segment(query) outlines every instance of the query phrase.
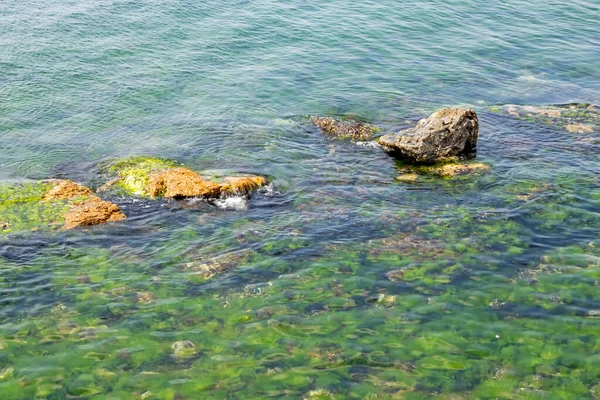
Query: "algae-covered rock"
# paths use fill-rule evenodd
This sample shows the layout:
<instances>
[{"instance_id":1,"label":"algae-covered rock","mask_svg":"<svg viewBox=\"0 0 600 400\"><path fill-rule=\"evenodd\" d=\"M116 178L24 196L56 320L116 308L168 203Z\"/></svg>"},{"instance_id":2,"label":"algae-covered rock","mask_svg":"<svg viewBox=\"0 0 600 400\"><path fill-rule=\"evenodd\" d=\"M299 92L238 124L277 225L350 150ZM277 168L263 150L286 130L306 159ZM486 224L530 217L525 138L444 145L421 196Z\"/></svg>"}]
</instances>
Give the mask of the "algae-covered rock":
<instances>
[{"instance_id":1,"label":"algae-covered rock","mask_svg":"<svg viewBox=\"0 0 600 400\"><path fill-rule=\"evenodd\" d=\"M418 181L419 177L419 175L415 173L404 173L396 177L396 181L406 183L414 183Z\"/></svg>"},{"instance_id":2,"label":"algae-covered rock","mask_svg":"<svg viewBox=\"0 0 600 400\"><path fill-rule=\"evenodd\" d=\"M176 161L153 157L138 156L114 160L102 166L101 172L113 178L98 190L103 191L113 188L128 195L151 196L148 192L148 186L151 175L171 168L175 168L180 166Z\"/></svg>"},{"instance_id":3,"label":"algae-covered rock","mask_svg":"<svg viewBox=\"0 0 600 400\"><path fill-rule=\"evenodd\" d=\"M122 194L149 197L184 198L197 197L215 199L235 195L248 195L253 191L267 184L266 178L258 176L244 176L228 177L218 180L202 176L197 172L183 166L175 161L157 158L145 157L133 157L125 159L112 161L102 168L102 172L111 178L106 184L101 187L101 191L115 189Z\"/></svg>"},{"instance_id":4,"label":"algae-covered rock","mask_svg":"<svg viewBox=\"0 0 600 400\"><path fill-rule=\"evenodd\" d=\"M359 140L369 140L375 133L379 131L377 127L360 122L349 120L339 120L329 117L312 117L310 121L311 123L319 128L325 133L334 136Z\"/></svg>"},{"instance_id":5,"label":"algae-covered rock","mask_svg":"<svg viewBox=\"0 0 600 400\"><path fill-rule=\"evenodd\" d=\"M490 168L488 165L481 163L476 162L474 163L450 163L439 166L428 167L427 169L429 173L437 176L444 177L452 177L466 175L480 175L489 172Z\"/></svg>"},{"instance_id":6,"label":"algae-covered rock","mask_svg":"<svg viewBox=\"0 0 600 400\"><path fill-rule=\"evenodd\" d=\"M193 342L186 340L179 341L175 342L170 346L173 352L173 357L177 359L181 359L188 358L196 354L196 346Z\"/></svg>"},{"instance_id":7,"label":"algae-covered rock","mask_svg":"<svg viewBox=\"0 0 600 400\"><path fill-rule=\"evenodd\" d=\"M521 120L553 126L562 127L567 131L573 133L592 133L597 130L600 123L600 108L595 105L587 103L574 103L570 104L548 105L543 106L525 105L517 105L513 104L491 107L491 111L498 113L505 113L513 117Z\"/></svg>"},{"instance_id":8,"label":"algae-covered rock","mask_svg":"<svg viewBox=\"0 0 600 400\"><path fill-rule=\"evenodd\" d=\"M416 127L404 130L394 134L385 135L379 138L378 142L385 151L421 163L432 163L446 160L453 157L467 155L474 151L477 144L479 127L478 118L474 110L456 108L447 108L436 112L418 122Z\"/></svg>"},{"instance_id":9,"label":"algae-covered rock","mask_svg":"<svg viewBox=\"0 0 600 400\"><path fill-rule=\"evenodd\" d=\"M126 219L117 205L107 201L103 201L93 193L92 189L67 180L49 180L47 181L0 185L0 215L2 215L2 221L0 233L7 233L36 230L50 230L55 228L70 229L81 226L89 226Z\"/></svg>"},{"instance_id":10,"label":"algae-covered rock","mask_svg":"<svg viewBox=\"0 0 600 400\"><path fill-rule=\"evenodd\" d=\"M477 176L487 174L490 170L490 166L486 164L478 162L449 162L445 163L439 163L431 165L407 165L402 169L403 173L396 178L397 181L405 183L414 183L419 181L420 177L453 178L472 176Z\"/></svg>"}]
</instances>

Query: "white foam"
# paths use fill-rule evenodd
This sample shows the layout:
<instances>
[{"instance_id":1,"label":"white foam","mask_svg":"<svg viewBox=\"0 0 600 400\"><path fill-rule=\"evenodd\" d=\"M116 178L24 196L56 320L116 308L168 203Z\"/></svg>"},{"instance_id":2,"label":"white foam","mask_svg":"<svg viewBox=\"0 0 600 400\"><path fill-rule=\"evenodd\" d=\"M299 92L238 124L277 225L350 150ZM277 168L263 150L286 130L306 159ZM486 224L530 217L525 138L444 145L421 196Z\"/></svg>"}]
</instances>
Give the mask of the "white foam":
<instances>
[{"instance_id":1,"label":"white foam","mask_svg":"<svg viewBox=\"0 0 600 400\"><path fill-rule=\"evenodd\" d=\"M222 199L215 200L214 203L217 207L224 209L237 210L246 210L248 207L248 198L244 196L237 196L233 197L230 197Z\"/></svg>"},{"instance_id":2,"label":"white foam","mask_svg":"<svg viewBox=\"0 0 600 400\"><path fill-rule=\"evenodd\" d=\"M258 192L266 197L277 196L281 195L280 191L275 190L273 183L269 183L269 184L259 189Z\"/></svg>"},{"instance_id":3,"label":"white foam","mask_svg":"<svg viewBox=\"0 0 600 400\"><path fill-rule=\"evenodd\" d=\"M356 145L366 147L377 148L381 147L377 142L373 141L363 142L364 141L362 141L356 142Z\"/></svg>"}]
</instances>

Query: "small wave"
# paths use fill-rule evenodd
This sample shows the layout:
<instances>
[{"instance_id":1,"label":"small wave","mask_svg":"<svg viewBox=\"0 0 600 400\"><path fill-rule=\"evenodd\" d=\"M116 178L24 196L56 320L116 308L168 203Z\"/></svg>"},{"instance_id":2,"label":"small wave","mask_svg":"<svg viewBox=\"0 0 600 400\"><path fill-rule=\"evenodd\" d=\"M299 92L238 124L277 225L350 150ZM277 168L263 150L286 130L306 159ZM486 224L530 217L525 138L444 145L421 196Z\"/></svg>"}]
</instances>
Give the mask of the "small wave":
<instances>
[{"instance_id":1,"label":"small wave","mask_svg":"<svg viewBox=\"0 0 600 400\"><path fill-rule=\"evenodd\" d=\"M237 196L235 197L230 197L214 201L214 205L218 207L223 209L234 210L244 210L248 209L248 198L244 196Z\"/></svg>"},{"instance_id":2,"label":"small wave","mask_svg":"<svg viewBox=\"0 0 600 400\"><path fill-rule=\"evenodd\" d=\"M373 141L366 141L368 142L358 141L360 142L356 142L356 145L364 147L379 148L381 147L377 142Z\"/></svg>"},{"instance_id":3,"label":"small wave","mask_svg":"<svg viewBox=\"0 0 600 400\"><path fill-rule=\"evenodd\" d=\"M260 194L267 197L280 196L281 194L282 193L277 190L276 190L274 185L272 183L269 184L259 189L258 192Z\"/></svg>"}]
</instances>

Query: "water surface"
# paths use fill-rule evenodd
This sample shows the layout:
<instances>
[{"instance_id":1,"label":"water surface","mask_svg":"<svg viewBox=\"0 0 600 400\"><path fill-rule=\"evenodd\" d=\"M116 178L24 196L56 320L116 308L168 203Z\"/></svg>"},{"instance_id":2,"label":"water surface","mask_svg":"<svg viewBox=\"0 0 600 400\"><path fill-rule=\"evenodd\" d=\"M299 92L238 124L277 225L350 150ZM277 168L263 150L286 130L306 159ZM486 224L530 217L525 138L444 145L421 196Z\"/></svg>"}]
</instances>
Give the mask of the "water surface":
<instances>
[{"instance_id":1,"label":"water surface","mask_svg":"<svg viewBox=\"0 0 600 400\"><path fill-rule=\"evenodd\" d=\"M555 125L520 120L490 111L494 104L600 103L599 5L591 1L552 2L511 0L498 5L471 1L333 1L326 3L291 1L26 1L4 0L0 10L0 180L9 182L62 176L95 186L94 162L134 154L173 157L200 171L226 169L269 176L273 184L246 204L232 204L227 208L115 198L129 218L123 223L77 231L15 234L0 239L0 392L2 399L63 398L123 399L404 398L597 398L600 394L600 251L599 133L572 134ZM429 179L413 185L395 182L403 167L378 149L325 137L306 123L306 115L356 116L393 132L444 106L469 106L478 112L481 123L478 160L493 167L488 175L455 180ZM173 357L172 343L186 339L197 346L187 357ZM403 275L391 281L388 272L403 269Z\"/></svg>"}]
</instances>

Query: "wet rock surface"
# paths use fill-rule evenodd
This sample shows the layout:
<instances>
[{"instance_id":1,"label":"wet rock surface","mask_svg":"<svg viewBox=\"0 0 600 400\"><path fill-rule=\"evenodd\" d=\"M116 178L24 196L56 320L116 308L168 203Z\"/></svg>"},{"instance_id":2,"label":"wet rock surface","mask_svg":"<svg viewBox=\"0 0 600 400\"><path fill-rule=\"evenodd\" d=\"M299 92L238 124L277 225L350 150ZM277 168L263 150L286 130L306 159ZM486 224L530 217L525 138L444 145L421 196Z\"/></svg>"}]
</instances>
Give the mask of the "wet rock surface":
<instances>
[{"instance_id":1,"label":"wet rock surface","mask_svg":"<svg viewBox=\"0 0 600 400\"><path fill-rule=\"evenodd\" d=\"M121 211L119 206L109 201L104 201L94 194L90 188L68 180L53 179L44 181L0 186L1 210L4 216L0 226L2 233L43 230L59 227L66 230L84 226L90 226L123 220L127 217Z\"/></svg>"},{"instance_id":2,"label":"wet rock surface","mask_svg":"<svg viewBox=\"0 0 600 400\"><path fill-rule=\"evenodd\" d=\"M379 138L378 142L386 152L421 163L432 163L446 160L452 157L469 155L476 149L479 127L478 118L475 111L458 108L448 108L435 112L430 116L419 121L416 127L407 129L397 133L385 135Z\"/></svg>"},{"instance_id":3,"label":"wet rock surface","mask_svg":"<svg viewBox=\"0 0 600 400\"><path fill-rule=\"evenodd\" d=\"M71 229L83 226L90 226L119 221L127 219L125 215L120 209L119 206L108 201L104 201L96 196L92 196L80 203L72 206L71 210L64 216L65 220L64 229Z\"/></svg>"},{"instance_id":4,"label":"wet rock surface","mask_svg":"<svg viewBox=\"0 0 600 400\"><path fill-rule=\"evenodd\" d=\"M132 158L114 161L104 169L105 174L112 177L101 187L102 191L114 190L125 195L158 198L162 197L179 199L192 198L218 199L230 196L248 196L254 191L267 184L267 178L252 175L244 176L227 176L218 180L203 177L197 172L180 165L177 161L148 157L134 157Z\"/></svg>"},{"instance_id":5,"label":"wet rock surface","mask_svg":"<svg viewBox=\"0 0 600 400\"><path fill-rule=\"evenodd\" d=\"M64 216L65 223L62 229L71 229L83 226L90 226L119 221L126 219L125 214L121 212L119 206L108 201L101 200L98 196L94 195L92 190L87 187L68 180L53 180L49 182L54 186L45 194L44 201L63 200L68 200L70 209Z\"/></svg>"},{"instance_id":6,"label":"wet rock surface","mask_svg":"<svg viewBox=\"0 0 600 400\"><path fill-rule=\"evenodd\" d=\"M220 185L206 180L202 179L199 174L186 168L180 167L157 172L150 175L147 189L147 193L152 197L182 198L188 197L218 197L221 191Z\"/></svg>"},{"instance_id":7,"label":"wet rock surface","mask_svg":"<svg viewBox=\"0 0 600 400\"><path fill-rule=\"evenodd\" d=\"M334 136L359 140L369 140L379 129L374 126L360 122L349 120L348 121L340 120L330 117L312 117L310 121L311 123L319 128L325 133L329 135Z\"/></svg>"}]
</instances>

